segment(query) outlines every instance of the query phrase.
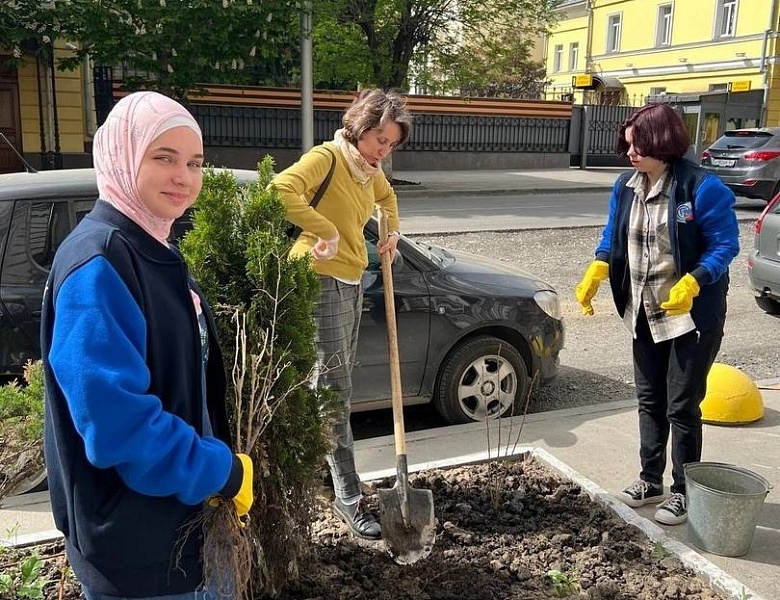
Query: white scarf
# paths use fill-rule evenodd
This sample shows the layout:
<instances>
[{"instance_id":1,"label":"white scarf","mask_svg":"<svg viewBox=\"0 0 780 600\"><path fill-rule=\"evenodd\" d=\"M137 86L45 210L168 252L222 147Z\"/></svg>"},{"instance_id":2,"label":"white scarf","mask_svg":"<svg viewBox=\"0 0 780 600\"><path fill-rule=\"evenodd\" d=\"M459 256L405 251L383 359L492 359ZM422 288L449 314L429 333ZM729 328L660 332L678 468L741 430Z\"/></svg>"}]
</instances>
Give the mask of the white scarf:
<instances>
[{"instance_id":1,"label":"white scarf","mask_svg":"<svg viewBox=\"0 0 780 600\"><path fill-rule=\"evenodd\" d=\"M379 172L381 167L372 165L364 158L355 145L348 140L345 134L345 129L341 128L336 131L334 135L333 143L340 151L344 157L354 180L361 185L365 186L373 175Z\"/></svg>"}]
</instances>

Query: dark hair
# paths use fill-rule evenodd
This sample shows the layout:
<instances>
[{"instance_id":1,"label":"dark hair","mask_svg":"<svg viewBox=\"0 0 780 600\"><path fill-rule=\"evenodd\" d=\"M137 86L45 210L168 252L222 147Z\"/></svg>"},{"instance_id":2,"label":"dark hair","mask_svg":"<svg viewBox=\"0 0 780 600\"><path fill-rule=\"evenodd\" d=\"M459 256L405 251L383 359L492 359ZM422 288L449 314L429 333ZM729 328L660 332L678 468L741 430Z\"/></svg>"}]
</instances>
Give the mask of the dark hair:
<instances>
[{"instance_id":1,"label":"dark hair","mask_svg":"<svg viewBox=\"0 0 780 600\"><path fill-rule=\"evenodd\" d=\"M617 153L622 156L627 154L630 146L625 137L626 128L632 128L632 141L635 151L640 155L653 158L668 163L678 160L685 155L691 144L689 133L680 115L669 104L650 104L638 110L627 120L621 126L617 143Z\"/></svg>"},{"instance_id":2,"label":"dark hair","mask_svg":"<svg viewBox=\"0 0 780 600\"><path fill-rule=\"evenodd\" d=\"M383 127L387 124L393 122L399 125L401 135L398 145L403 144L408 138L411 132L411 116L406 106L406 100L402 95L396 92L385 92L380 89L369 89L361 92L359 96L350 106L345 113L342 119L347 139L355 145L367 130Z\"/></svg>"}]
</instances>

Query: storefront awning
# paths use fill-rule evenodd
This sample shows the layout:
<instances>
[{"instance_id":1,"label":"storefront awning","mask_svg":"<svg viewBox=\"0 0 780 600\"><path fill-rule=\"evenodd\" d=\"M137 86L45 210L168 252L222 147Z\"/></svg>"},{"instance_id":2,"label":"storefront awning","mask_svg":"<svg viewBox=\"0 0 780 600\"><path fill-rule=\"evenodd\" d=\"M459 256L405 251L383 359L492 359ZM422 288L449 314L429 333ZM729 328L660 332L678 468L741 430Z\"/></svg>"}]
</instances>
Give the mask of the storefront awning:
<instances>
[{"instance_id":1,"label":"storefront awning","mask_svg":"<svg viewBox=\"0 0 780 600\"><path fill-rule=\"evenodd\" d=\"M593 77L594 84L598 87L605 89L623 89L623 85L618 78L606 76L598 74L594 74Z\"/></svg>"}]
</instances>

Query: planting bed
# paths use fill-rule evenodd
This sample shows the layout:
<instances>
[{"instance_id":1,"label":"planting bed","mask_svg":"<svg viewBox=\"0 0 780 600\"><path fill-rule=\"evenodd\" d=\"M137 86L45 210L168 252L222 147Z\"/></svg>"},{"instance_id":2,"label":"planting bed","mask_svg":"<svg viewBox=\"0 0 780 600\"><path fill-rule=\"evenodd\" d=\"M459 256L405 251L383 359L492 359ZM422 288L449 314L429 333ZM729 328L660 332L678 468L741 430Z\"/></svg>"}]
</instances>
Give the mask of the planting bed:
<instances>
[{"instance_id":1,"label":"planting bed","mask_svg":"<svg viewBox=\"0 0 780 600\"><path fill-rule=\"evenodd\" d=\"M507 599L530 600L564 597L600 600L719 600L723 599L661 546L648 540L643 533L588 497L577 485L567 481L535 459L520 459L426 471L410 477L414 486L432 489L436 508L437 540L430 557L406 568L393 563L381 542L367 542L350 537L346 529L327 509L328 500L323 496L321 516L313 523L312 556L303 566L300 580L282 594L283 599L340 600L496 600ZM77 599L78 587L67 579L62 596L56 582L46 587L46 599ZM58 583L61 577L58 559L48 559L45 573ZM0 572L7 572L12 553L0 554ZM376 487L391 487L392 480L373 482ZM50 545L40 550L55 553L58 547Z\"/></svg>"}]
</instances>

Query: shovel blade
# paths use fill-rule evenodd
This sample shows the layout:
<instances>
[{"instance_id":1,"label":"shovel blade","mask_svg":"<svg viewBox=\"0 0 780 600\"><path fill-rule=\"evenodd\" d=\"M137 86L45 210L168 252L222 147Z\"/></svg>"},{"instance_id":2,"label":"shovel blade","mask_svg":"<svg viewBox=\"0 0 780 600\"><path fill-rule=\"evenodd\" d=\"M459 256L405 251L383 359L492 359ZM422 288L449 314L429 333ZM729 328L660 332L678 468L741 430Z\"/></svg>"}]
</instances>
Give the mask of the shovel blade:
<instances>
[{"instance_id":1,"label":"shovel blade","mask_svg":"<svg viewBox=\"0 0 780 600\"><path fill-rule=\"evenodd\" d=\"M388 552L395 562L402 565L412 564L429 555L435 540L435 528L433 499L431 490L415 489L408 487L404 490L397 483L392 489L378 489L382 535Z\"/></svg>"}]
</instances>

